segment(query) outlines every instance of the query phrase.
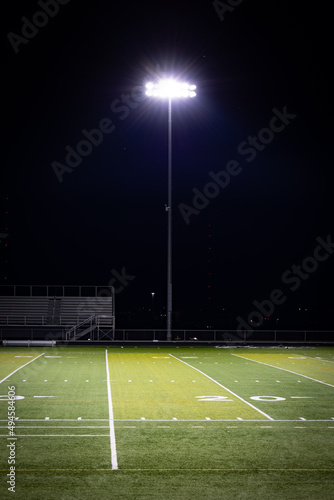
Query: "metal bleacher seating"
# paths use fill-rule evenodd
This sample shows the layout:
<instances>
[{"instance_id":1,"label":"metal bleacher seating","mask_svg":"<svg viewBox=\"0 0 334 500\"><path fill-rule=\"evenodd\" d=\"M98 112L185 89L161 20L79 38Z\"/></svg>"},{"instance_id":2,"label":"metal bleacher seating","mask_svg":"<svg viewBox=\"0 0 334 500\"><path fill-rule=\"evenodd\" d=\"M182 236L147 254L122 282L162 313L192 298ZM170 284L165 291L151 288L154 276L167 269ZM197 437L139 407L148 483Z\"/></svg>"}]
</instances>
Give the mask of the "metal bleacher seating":
<instances>
[{"instance_id":1,"label":"metal bleacher seating","mask_svg":"<svg viewBox=\"0 0 334 500\"><path fill-rule=\"evenodd\" d=\"M81 295L81 287L76 288L77 296L65 295L65 287L61 287L64 294L54 296L50 294L50 288L45 287L47 295L33 295L34 287L29 287L28 295L16 295L15 290L12 295L0 295L0 338L5 341L8 335L17 342L29 339L30 342L45 340L51 335L56 335L65 340L77 340L85 336L99 340L101 338L113 338L114 327L114 304L112 295L99 296L95 287L95 295Z\"/></svg>"},{"instance_id":2,"label":"metal bleacher seating","mask_svg":"<svg viewBox=\"0 0 334 500\"><path fill-rule=\"evenodd\" d=\"M13 296L0 296L0 325L12 325L16 326L25 325L46 325L48 321L48 317L50 304L50 297Z\"/></svg>"}]
</instances>

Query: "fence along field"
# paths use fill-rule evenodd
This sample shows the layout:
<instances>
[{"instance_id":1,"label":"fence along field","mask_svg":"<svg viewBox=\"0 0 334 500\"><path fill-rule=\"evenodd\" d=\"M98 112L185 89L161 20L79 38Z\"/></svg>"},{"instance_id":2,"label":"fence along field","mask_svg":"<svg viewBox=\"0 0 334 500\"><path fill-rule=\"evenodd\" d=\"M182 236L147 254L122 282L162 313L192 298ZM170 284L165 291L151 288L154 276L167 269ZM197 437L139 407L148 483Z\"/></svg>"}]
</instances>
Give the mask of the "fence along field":
<instances>
[{"instance_id":1,"label":"fence along field","mask_svg":"<svg viewBox=\"0 0 334 500\"><path fill-rule=\"evenodd\" d=\"M7 413L7 386L15 387L16 405L15 435L17 439L16 477L31 473L40 474L40 482L45 471L72 474L82 471L118 472L125 471L192 470L239 471L297 471L318 474L332 474L334 470L330 443L334 428L334 367L333 350L324 348L283 350L277 349L155 348L108 348L57 347L42 349L5 348L0 351L1 403L0 409L2 490L6 489L5 476L8 471L6 448L8 438ZM23 484L18 481L15 491L29 489L28 480Z\"/></svg>"}]
</instances>

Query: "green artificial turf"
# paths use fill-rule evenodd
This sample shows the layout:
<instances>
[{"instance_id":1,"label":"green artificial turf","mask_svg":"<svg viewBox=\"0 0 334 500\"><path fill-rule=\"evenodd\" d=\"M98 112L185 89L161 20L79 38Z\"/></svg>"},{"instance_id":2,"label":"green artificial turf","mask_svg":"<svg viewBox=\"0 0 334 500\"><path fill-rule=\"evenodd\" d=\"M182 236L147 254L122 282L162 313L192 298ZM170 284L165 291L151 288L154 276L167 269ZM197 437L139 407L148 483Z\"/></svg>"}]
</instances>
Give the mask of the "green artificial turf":
<instances>
[{"instance_id":1,"label":"green artificial turf","mask_svg":"<svg viewBox=\"0 0 334 500\"><path fill-rule=\"evenodd\" d=\"M7 423L7 387L15 387L16 395L22 398L15 400L15 477L15 498L22 499L142 499L260 499L325 500L333 498L332 489L334 468L333 449L334 414L334 349L324 347L309 349L217 349L213 347L108 347L94 347L66 346L50 348L1 348L0 455L0 498L9 498L13 493L7 490L6 475L9 471L7 445L10 439ZM114 460L112 459L113 443L111 436L115 438Z\"/></svg>"}]
</instances>

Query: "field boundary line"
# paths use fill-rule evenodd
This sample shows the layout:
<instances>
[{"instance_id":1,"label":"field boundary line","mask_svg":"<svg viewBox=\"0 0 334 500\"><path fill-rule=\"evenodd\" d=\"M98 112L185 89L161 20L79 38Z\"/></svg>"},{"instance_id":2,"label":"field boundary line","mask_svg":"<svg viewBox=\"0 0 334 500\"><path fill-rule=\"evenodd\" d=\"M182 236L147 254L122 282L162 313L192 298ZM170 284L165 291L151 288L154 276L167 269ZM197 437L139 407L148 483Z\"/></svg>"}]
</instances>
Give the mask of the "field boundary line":
<instances>
[{"instance_id":1,"label":"field boundary line","mask_svg":"<svg viewBox=\"0 0 334 500\"><path fill-rule=\"evenodd\" d=\"M46 353L42 353L35 358L31 360L25 364L18 368L12 372L7 376L4 379L0 380L0 384L10 377L12 375L22 368L26 366L34 361L45 354Z\"/></svg>"},{"instance_id":2,"label":"field boundary line","mask_svg":"<svg viewBox=\"0 0 334 500\"><path fill-rule=\"evenodd\" d=\"M324 471L333 472L334 468L121 468L117 470L120 472L125 471L237 471L235 472L244 471L293 471L310 472ZM16 471L21 472L56 472L77 471L81 472L90 471L111 471L114 469L104 468L32 468L28 469L24 468L17 468ZM6 472L10 469L0 469L1 472Z\"/></svg>"},{"instance_id":3,"label":"field boundary line","mask_svg":"<svg viewBox=\"0 0 334 500\"><path fill-rule=\"evenodd\" d=\"M191 368L197 371L221 387L225 390L229 392L240 400L254 409L258 412L260 413L270 420L273 421L274 419L267 414L265 413L261 410L257 408L252 404L248 402L229 389L224 386L214 379L197 368L180 359L175 356L171 354L169 354L170 356Z\"/></svg>"},{"instance_id":4,"label":"field boundary line","mask_svg":"<svg viewBox=\"0 0 334 500\"><path fill-rule=\"evenodd\" d=\"M301 373L296 372L286 369L272 365L262 362L255 360L231 353L231 355L232 355L241 359L254 362L270 367L277 369L283 370L288 372L311 380L334 388L334 385L321 381L305 375L299 374Z\"/></svg>"},{"instance_id":5,"label":"field boundary line","mask_svg":"<svg viewBox=\"0 0 334 500\"><path fill-rule=\"evenodd\" d=\"M61 437L65 438L70 437L75 437L79 438L84 437L107 437L110 435L108 434L101 434L103 435L97 434L69 434L71 435L63 434L33 434L29 435L21 434L14 434L16 435L10 439L28 437L43 437L47 438L52 437ZM8 440L8 433L7 435L1 436L0 437L6 437ZM117 469L118 467L117 468L113 467L113 469Z\"/></svg>"},{"instance_id":6,"label":"field boundary line","mask_svg":"<svg viewBox=\"0 0 334 500\"><path fill-rule=\"evenodd\" d=\"M105 352L106 362L107 381L108 399L109 417L110 437L111 459L112 470L117 470L118 468L117 458L116 445L115 432L114 421L113 410L111 390L110 382L110 378L108 358L108 352L106 348Z\"/></svg>"}]
</instances>

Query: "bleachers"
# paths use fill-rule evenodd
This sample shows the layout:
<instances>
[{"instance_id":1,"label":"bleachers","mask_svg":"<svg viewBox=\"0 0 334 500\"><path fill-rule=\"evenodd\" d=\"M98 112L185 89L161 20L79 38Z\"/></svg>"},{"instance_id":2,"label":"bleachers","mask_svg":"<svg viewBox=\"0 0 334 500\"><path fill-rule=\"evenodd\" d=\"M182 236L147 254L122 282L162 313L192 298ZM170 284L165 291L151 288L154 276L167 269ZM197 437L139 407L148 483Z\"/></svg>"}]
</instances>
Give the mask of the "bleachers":
<instances>
[{"instance_id":1,"label":"bleachers","mask_svg":"<svg viewBox=\"0 0 334 500\"><path fill-rule=\"evenodd\" d=\"M59 318L62 324L71 325L77 324L92 316L98 316L100 325L112 325L113 305L112 297L61 297L59 305Z\"/></svg>"},{"instance_id":2,"label":"bleachers","mask_svg":"<svg viewBox=\"0 0 334 500\"><path fill-rule=\"evenodd\" d=\"M49 313L50 309L50 298L45 296L41 297L21 296L0 296L0 325L44 325L48 324Z\"/></svg>"},{"instance_id":3,"label":"bleachers","mask_svg":"<svg viewBox=\"0 0 334 500\"><path fill-rule=\"evenodd\" d=\"M114 297L109 289L106 295L106 289L96 286L92 287L70 286L12 286L0 288L0 341L47 341L52 338L68 341L75 341L86 337L93 340L113 339L115 326L114 315Z\"/></svg>"},{"instance_id":4,"label":"bleachers","mask_svg":"<svg viewBox=\"0 0 334 500\"><path fill-rule=\"evenodd\" d=\"M112 297L64 297L32 296L0 296L0 325L17 326L23 325L32 326L51 325L70 326L78 324L92 316L98 316L99 324L103 326L113 325L113 304Z\"/></svg>"}]
</instances>

